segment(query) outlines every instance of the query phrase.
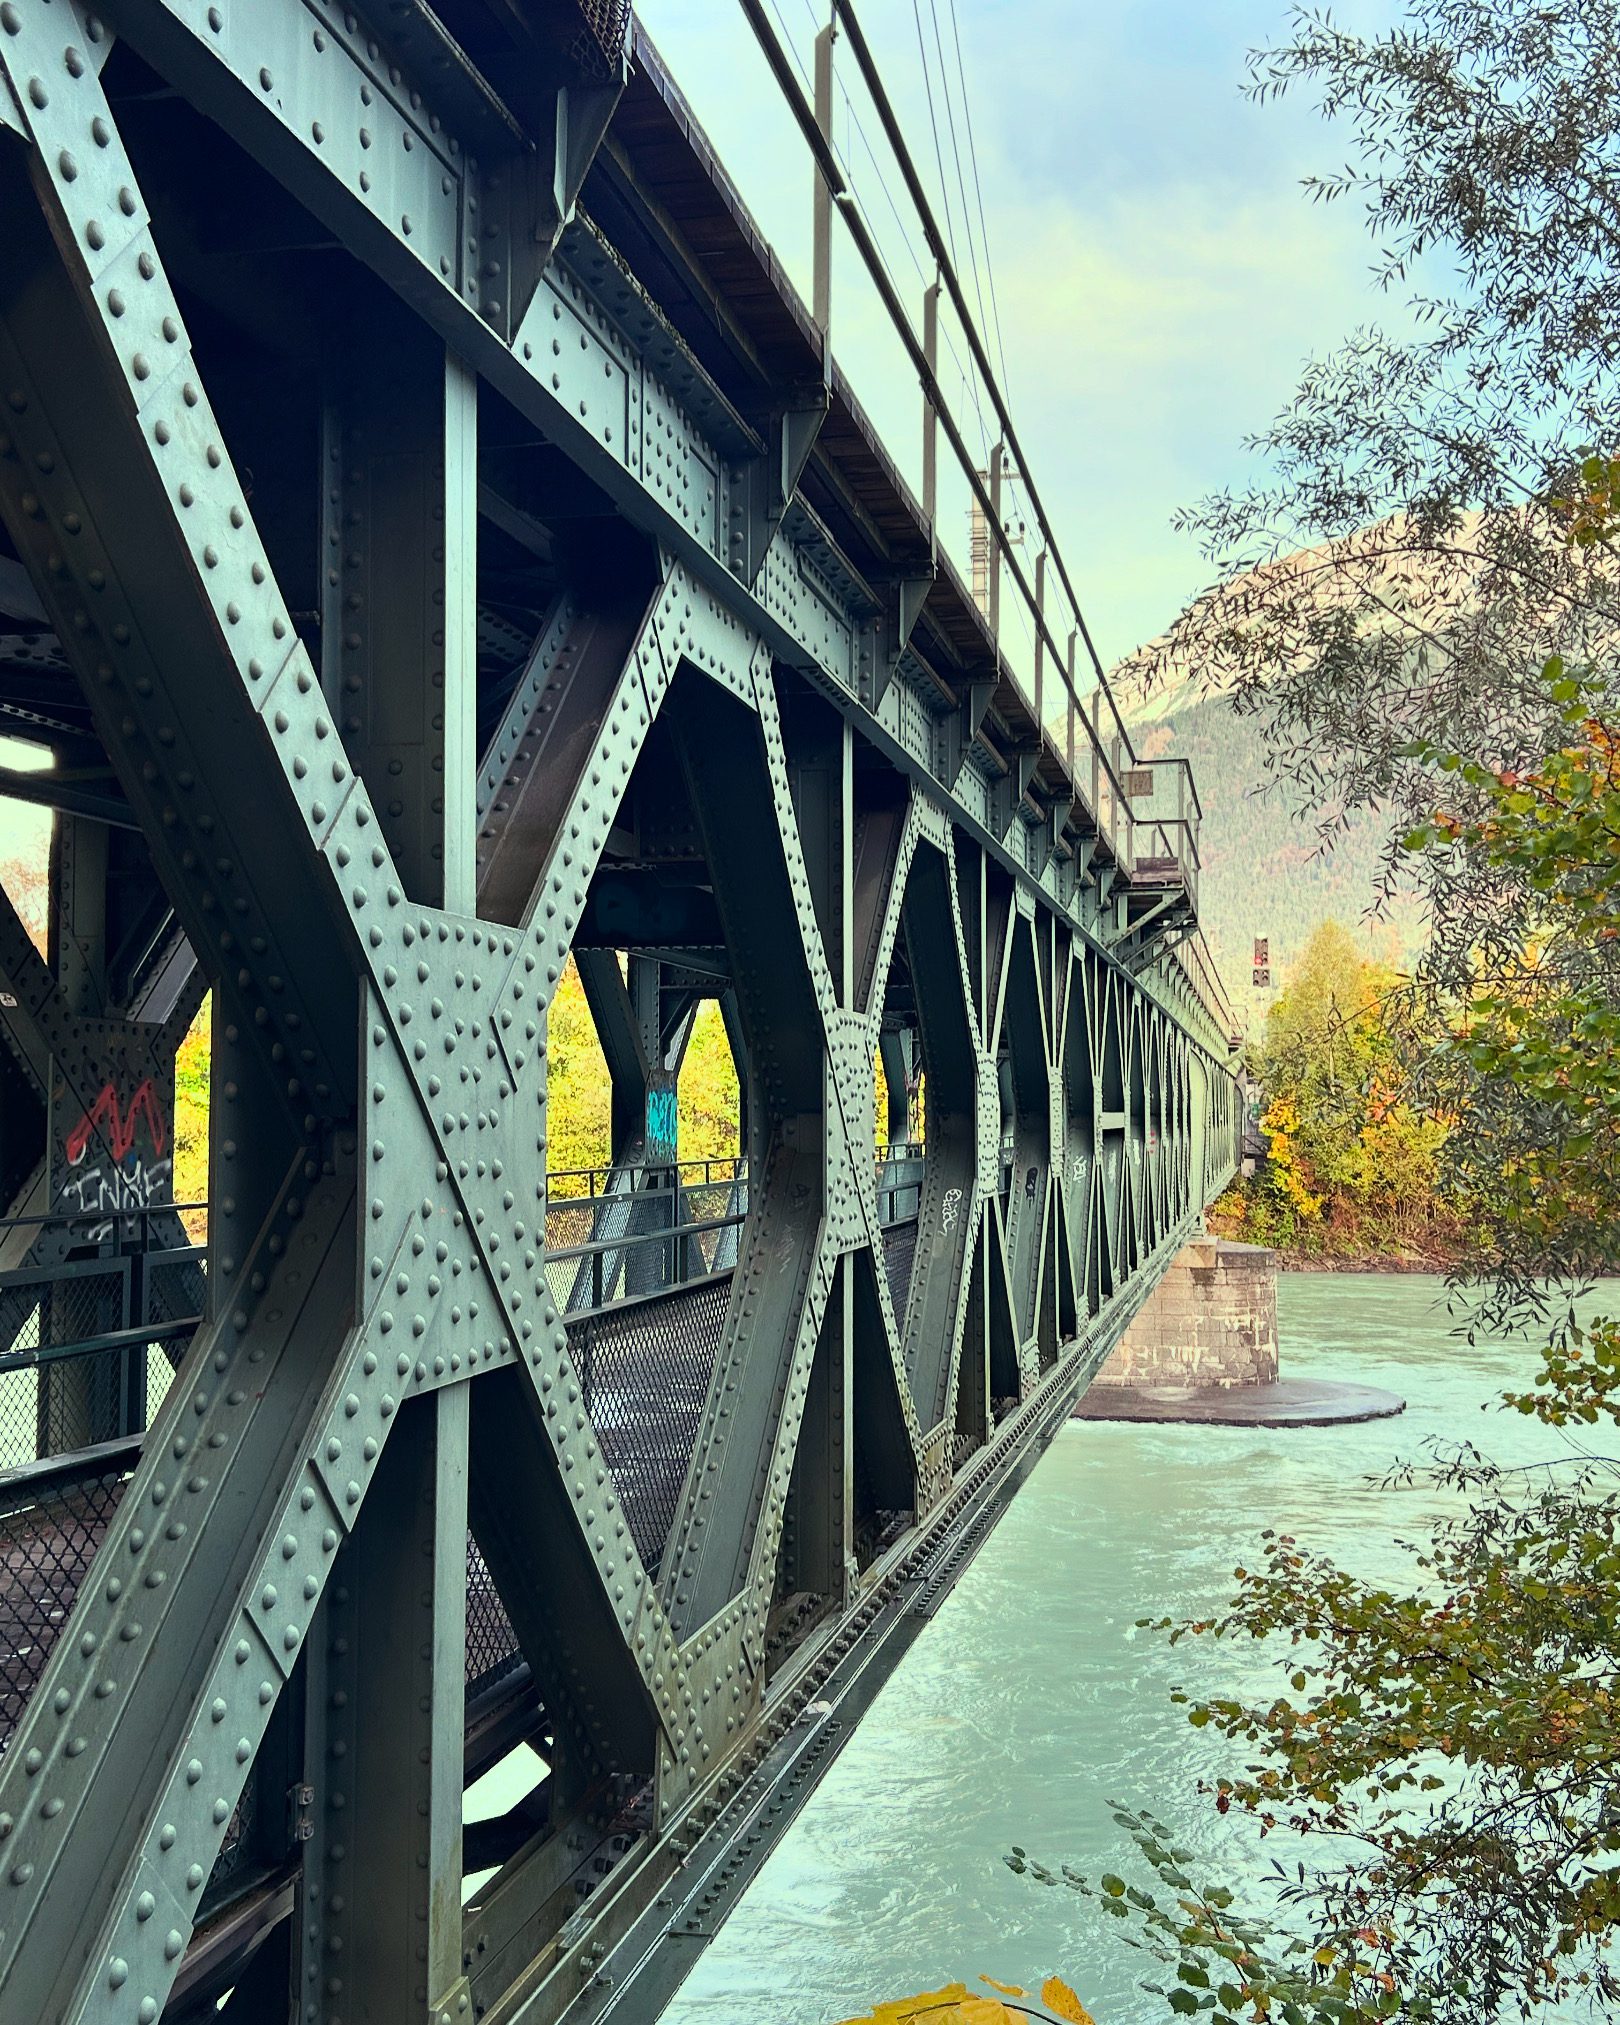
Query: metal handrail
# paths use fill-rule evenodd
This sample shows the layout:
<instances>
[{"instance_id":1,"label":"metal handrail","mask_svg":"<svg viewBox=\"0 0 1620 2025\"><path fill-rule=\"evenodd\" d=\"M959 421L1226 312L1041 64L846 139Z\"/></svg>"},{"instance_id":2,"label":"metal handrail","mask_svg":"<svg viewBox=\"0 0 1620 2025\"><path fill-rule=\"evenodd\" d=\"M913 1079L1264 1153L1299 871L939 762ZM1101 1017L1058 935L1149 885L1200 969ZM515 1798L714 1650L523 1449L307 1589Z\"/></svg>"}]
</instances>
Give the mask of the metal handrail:
<instances>
[{"instance_id":1,"label":"metal handrail","mask_svg":"<svg viewBox=\"0 0 1620 2025\"><path fill-rule=\"evenodd\" d=\"M1189 980L1197 991L1201 985L1208 995L1204 999L1207 1008L1222 1022L1229 1037L1238 1037L1238 1025L1236 1015L1208 951L1206 940L1201 930L1196 936L1176 945L1175 954L1189 974L1195 965L1199 976Z\"/></svg>"},{"instance_id":2,"label":"metal handrail","mask_svg":"<svg viewBox=\"0 0 1620 2025\"><path fill-rule=\"evenodd\" d=\"M1201 798L1198 792L1195 773L1190 760L1181 755L1160 755L1156 757L1138 757L1133 762L1136 766L1146 768L1173 767L1181 770L1187 791L1191 794L1197 816L1202 820L1203 812Z\"/></svg>"},{"instance_id":3,"label":"metal handrail","mask_svg":"<svg viewBox=\"0 0 1620 2025\"><path fill-rule=\"evenodd\" d=\"M587 1181L590 1185L583 1191L556 1196L559 1202L589 1201L612 1193L603 1184L615 1177L632 1180L650 1175L674 1176L681 1187L716 1185L746 1179L748 1164L746 1155L701 1158L667 1163L642 1162L631 1165L614 1165L547 1170L547 1200L555 1196L554 1184L560 1181ZM701 1181L694 1182L684 1178L700 1166L704 1170ZM716 1173L718 1168L729 1172Z\"/></svg>"},{"instance_id":4,"label":"metal handrail","mask_svg":"<svg viewBox=\"0 0 1620 2025\"><path fill-rule=\"evenodd\" d=\"M71 1226L79 1224L115 1225L139 1219L145 1221L158 1216L179 1215L189 1211L207 1212L210 1202L204 1200L173 1203L163 1202L129 1206L106 1211L57 1211L28 1216L0 1217L0 1231L47 1226Z\"/></svg>"},{"instance_id":5,"label":"metal handrail","mask_svg":"<svg viewBox=\"0 0 1620 2025\"><path fill-rule=\"evenodd\" d=\"M570 1263L613 1251L628 1251L638 1246L668 1241L741 1226L746 1220L746 1213L659 1227L653 1230L589 1241L581 1245L546 1249L545 1263Z\"/></svg>"},{"instance_id":6,"label":"metal handrail","mask_svg":"<svg viewBox=\"0 0 1620 2025\"><path fill-rule=\"evenodd\" d=\"M39 1458L0 1470L0 1510L12 1511L58 1489L71 1489L91 1477L131 1472L139 1459L144 1439L144 1430L54 1456Z\"/></svg>"},{"instance_id":7,"label":"metal handrail","mask_svg":"<svg viewBox=\"0 0 1620 2025\"><path fill-rule=\"evenodd\" d=\"M38 1368L68 1359L145 1347L194 1333L204 1319L200 1314L166 1321L128 1327L60 1345L54 1343L0 1352L0 1375Z\"/></svg>"},{"instance_id":8,"label":"metal handrail","mask_svg":"<svg viewBox=\"0 0 1620 2025\"><path fill-rule=\"evenodd\" d=\"M917 335L811 103L795 75L762 0L741 0L741 6L808 148L831 201L854 242L874 288L918 377L930 413L940 424L985 521L1000 564L1005 563L1033 625L1038 645L1049 650L1068 703L1068 767L1074 787L1080 789L1073 765L1076 720L1083 724L1093 752L1091 814L1102 830L1106 798L1118 833L1108 836L1117 857L1134 855L1133 822L1124 783L1101 734L1101 707L1106 700L1117 740L1135 765L1135 749L1079 605L1078 598L954 268L946 245L850 0L834 0L834 21L845 28L858 64L1000 424L1003 444L1012 451L1045 545L1066 592L1077 636L1083 638L1097 678L1089 717L1075 686L1071 645L1065 652L1046 616L1043 599L1031 585L1001 526L997 505L980 474L922 340ZM1108 798L1098 796L1099 772L1112 792ZM1000 638L994 644L1000 666Z\"/></svg>"}]
</instances>

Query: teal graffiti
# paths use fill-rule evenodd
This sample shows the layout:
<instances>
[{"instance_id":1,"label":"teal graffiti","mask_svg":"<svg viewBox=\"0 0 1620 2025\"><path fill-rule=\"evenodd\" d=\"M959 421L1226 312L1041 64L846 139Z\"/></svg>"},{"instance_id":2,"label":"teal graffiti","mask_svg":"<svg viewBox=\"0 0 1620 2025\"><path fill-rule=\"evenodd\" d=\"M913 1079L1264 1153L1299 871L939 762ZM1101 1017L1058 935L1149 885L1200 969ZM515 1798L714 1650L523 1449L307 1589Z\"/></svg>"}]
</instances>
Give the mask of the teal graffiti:
<instances>
[{"instance_id":1,"label":"teal graffiti","mask_svg":"<svg viewBox=\"0 0 1620 2025\"><path fill-rule=\"evenodd\" d=\"M677 1136L677 1103L675 1089L667 1088L650 1091L647 1098L646 1117L647 1154L649 1158L673 1158Z\"/></svg>"}]
</instances>

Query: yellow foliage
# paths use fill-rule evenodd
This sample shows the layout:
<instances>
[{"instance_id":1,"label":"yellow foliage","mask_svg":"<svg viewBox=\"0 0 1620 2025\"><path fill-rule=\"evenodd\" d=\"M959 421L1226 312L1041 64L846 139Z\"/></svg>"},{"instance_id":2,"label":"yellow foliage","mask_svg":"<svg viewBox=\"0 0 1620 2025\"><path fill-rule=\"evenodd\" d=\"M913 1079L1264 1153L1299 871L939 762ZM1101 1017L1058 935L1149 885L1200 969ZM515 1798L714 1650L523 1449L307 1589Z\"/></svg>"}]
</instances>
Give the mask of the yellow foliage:
<instances>
[{"instance_id":1,"label":"yellow foliage","mask_svg":"<svg viewBox=\"0 0 1620 2025\"><path fill-rule=\"evenodd\" d=\"M211 1043L211 992L205 998L177 1052L175 1064L175 1096L172 1126L172 1199L181 1204L205 1203L208 1194L209 1122ZM206 1208L182 1211L182 1221L193 1242L204 1243L208 1233Z\"/></svg>"},{"instance_id":2,"label":"yellow foliage","mask_svg":"<svg viewBox=\"0 0 1620 2025\"><path fill-rule=\"evenodd\" d=\"M1274 1099L1260 1119L1261 1128L1267 1135L1272 1169L1280 1189L1304 1219L1312 1219L1320 1214L1324 1197L1306 1187L1303 1169L1291 1136L1299 1131L1300 1121L1297 1107L1290 1099L1280 1096Z\"/></svg>"},{"instance_id":3,"label":"yellow foliage","mask_svg":"<svg viewBox=\"0 0 1620 2025\"><path fill-rule=\"evenodd\" d=\"M971 1992L959 1981L935 1991L881 2003L860 2018L844 2021L844 2025L979 2025L1014 2025L1044 2015ZM1073 2025L1095 2025L1093 2020L1071 1987L1053 1975L1042 1984L1041 2001L1047 2012ZM979 1980L1009 1998L1026 1997L1026 1991L982 1975Z\"/></svg>"},{"instance_id":4,"label":"yellow foliage","mask_svg":"<svg viewBox=\"0 0 1620 2025\"><path fill-rule=\"evenodd\" d=\"M547 1166L554 1173L607 1166L611 1158L611 1088L607 1068L575 963L568 957L548 1017ZM681 1160L730 1159L738 1154L739 1085L718 1001L705 1000L698 1011L677 1087L679 1150Z\"/></svg>"},{"instance_id":5,"label":"yellow foliage","mask_svg":"<svg viewBox=\"0 0 1620 2025\"><path fill-rule=\"evenodd\" d=\"M846 2025L921 2025L924 2020L929 2025L1015 2025L1013 2014L998 2000L974 1995L959 1981L937 1991L879 2004L864 2018L846 2021Z\"/></svg>"},{"instance_id":6,"label":"yellow foliage","mask_svg":"<svg viewBox=\"0 0 1620 2025\"><path fill-rule=\"evenodd\" d=\"M1051 2012L1075 2025L1095 2025L1093 2020L1075 1992L1059 1978L1051 1976L1042 1984L1041 2001Z\"/></svg>"},{"instance_id":7,"label":"yellow foliage","mask_svg":"<svg viewBox=\"0 0 1620 2025\"><path fill-rule=\"evenodd\" d=\"M547 1050L547 1166L554 1172L606 1166L611 1158L611 1111L608 1073L577 970L571 955L566 963L548 1017Z\"/></svg>"}]
</instances>

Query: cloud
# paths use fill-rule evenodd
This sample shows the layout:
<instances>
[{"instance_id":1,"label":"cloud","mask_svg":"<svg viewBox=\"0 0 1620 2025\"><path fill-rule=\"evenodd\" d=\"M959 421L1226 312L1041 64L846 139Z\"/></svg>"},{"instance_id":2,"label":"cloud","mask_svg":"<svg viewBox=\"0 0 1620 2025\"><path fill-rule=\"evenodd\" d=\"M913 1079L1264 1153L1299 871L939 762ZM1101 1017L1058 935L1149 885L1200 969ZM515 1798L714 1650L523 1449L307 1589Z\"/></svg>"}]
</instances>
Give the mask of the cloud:
<instances>
[{"instance_id":1,"label":"cloud","mask_svg":"<svg viewBox=\"0 0 1620 2025\"><path fill-rule=\"evenodd\" d=\"M1243 435L1263 426L1291 395L1301 363L1375 312L1362 222L1353 210L1309 204L1298 187L1303 171L1335 158L1340 142L1303 100L1259 109L1240 96L1245 53L1284 25L1278 0L1146 0L1102 10L1060 0L957 0L1013 414L1099 642L1111 658L1158 632L1204 577L1194 545L1169 526L1174 509L1247 474ZM808 245L809 164L739 16L713 0L648 0L642 12L748 202L802 284ZM835 266L834 345L861 398L915 484L920 409L914 377L892 340L848 246ZM939 180L911 8L865 6L861 15L937 209ZM849 156L862 206L909 303L923 286L865 148L841 103L834 137ZM938 74L934 100L965 288L974 295ZM942 492L942 539L960 560L966 548L966 491ZM903 215L910 217L871 113L852 81L852 97ZM809 11L783 0L782 16L807 53ZM1385 20L1388 6L1362 0L1351 15ZM954 65L949 16L940 0L942 39ZM979 431L970 410L960 417L975 447Z\"/></svg>"},{"instance_id":2,"label":"cloud","mask_svg":"<svg viewBox=\"0 0 1620 2025\"><path fill-rule=\"evenodd\" d=\"M1251 467L1241 445L1289 399L1304 357L1331 344L1370 311L1365 253L1352 219L1326 220L1286 190L1228 206L1191 187L1170 197L1117 204L1104 222L1083 219L1058 198L1030 208L1030 231L1003 253L998 272L1015 421L1038 464L1036 476L1073 569L1096 587L1088 598L1093 629L1115 654L1158 631L1202 576L1193 544L1170 529L1171 515L1206 491L1242 480Z\"/></svg>"}]
</instances>

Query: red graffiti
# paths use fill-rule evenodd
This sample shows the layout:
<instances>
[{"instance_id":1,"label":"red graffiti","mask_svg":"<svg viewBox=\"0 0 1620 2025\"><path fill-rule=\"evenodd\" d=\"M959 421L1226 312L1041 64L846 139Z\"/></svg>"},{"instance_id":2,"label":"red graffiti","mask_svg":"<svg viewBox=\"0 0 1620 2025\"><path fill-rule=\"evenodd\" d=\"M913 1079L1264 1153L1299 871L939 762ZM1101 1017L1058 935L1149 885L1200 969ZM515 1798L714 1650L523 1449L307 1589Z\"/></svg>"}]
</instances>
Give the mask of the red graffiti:
<instances>
[{"instance_id":1,"label":"red graffiti","mask_svg":"<svg viewBox=\"0 0 1620 2025\"><path fill-rule=\"evenodd\" d=\"M121 1113L114 1084L110 1082L103 1087L91 1108L67 1137L66 1152L69 1163L76 1165L83 1157L93 1133L98 1126L105 1127L114 1161L122 1162L132 1147L139 1118L144 1114L155 1152L161 1157L166 1147L166 1130L151 1082L150 1078L142 1081L132 1095L127 1110Z\"/></svg>"}]
</instances>

